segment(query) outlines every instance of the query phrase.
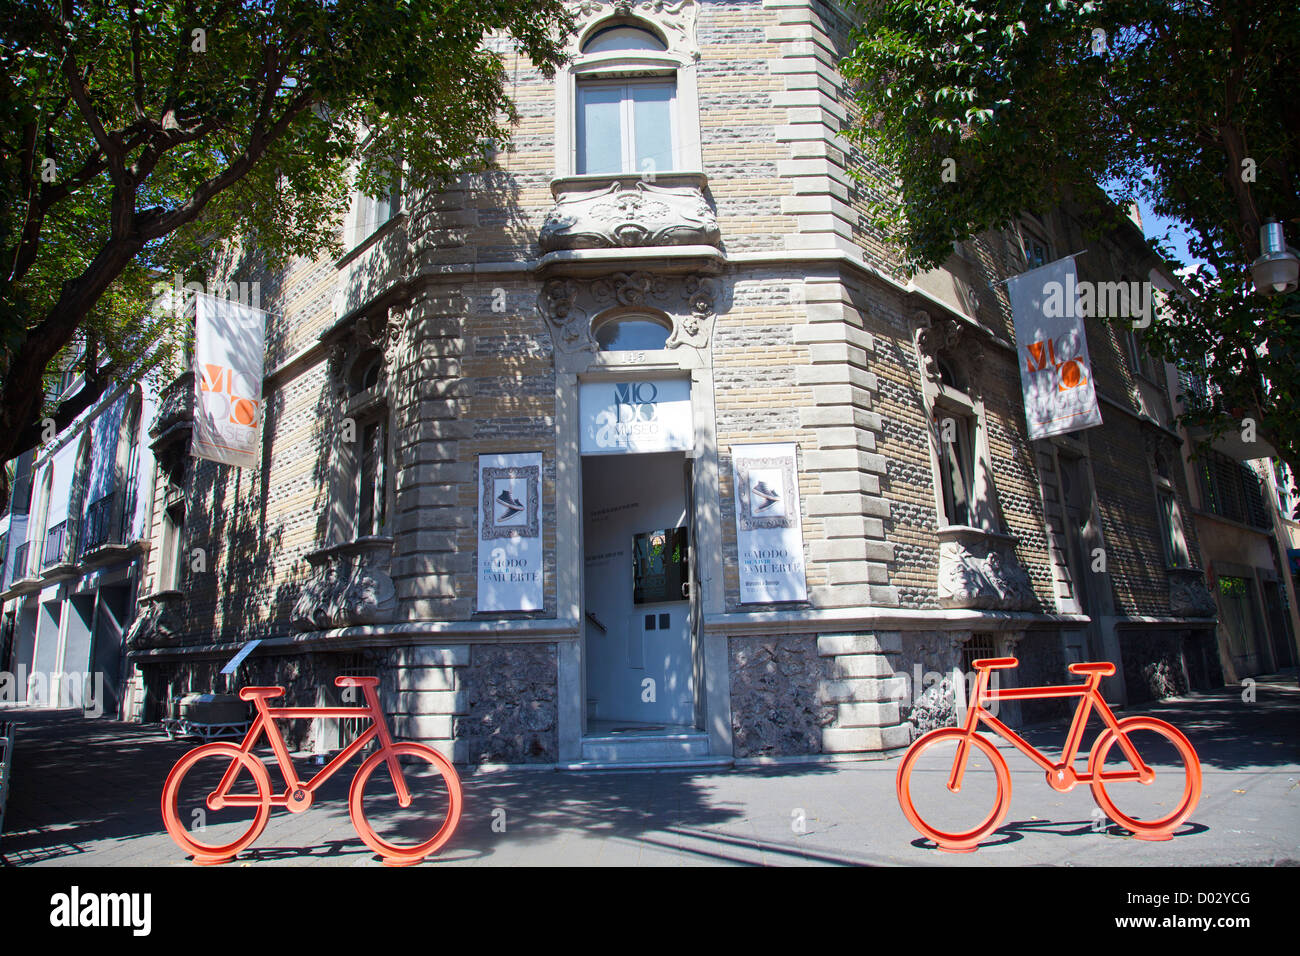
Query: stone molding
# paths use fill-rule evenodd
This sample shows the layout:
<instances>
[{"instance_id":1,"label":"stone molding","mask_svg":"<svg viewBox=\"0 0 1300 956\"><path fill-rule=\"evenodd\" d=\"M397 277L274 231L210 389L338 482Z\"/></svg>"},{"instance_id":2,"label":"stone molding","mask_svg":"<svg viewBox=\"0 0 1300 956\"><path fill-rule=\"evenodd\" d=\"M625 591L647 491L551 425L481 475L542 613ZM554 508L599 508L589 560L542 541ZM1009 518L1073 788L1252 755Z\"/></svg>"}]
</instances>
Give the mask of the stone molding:
<instances>
[{"instance_id":1,"label":"stone molding","mask_svg":"<svg viewBox=\"0 0 1300 956\"><path fill-rule=\"evenodd\" d=\"M353 541L326 547L305 555L312 571L295 604L291 617L294 627L300 631L315 631L352 626L385 623L393 618L397 605L395 588L390 575L393 538L385 536L364 536Z\"/></svg>"},{"instance_id":2,"label":"stone molding","mask_svg":"<svg viewBox=\"0 0 1300 956\"><path fill-rule=\"evenodd\" d=\"M951 526L937 530L939 545L938 595L941 606L948 608L1019 610L1033 606L1034 594L1027 575L1016 559L1014 549L1017 540L1014 536L991 533L978 528Z\"/></svg>"}]
</instances>

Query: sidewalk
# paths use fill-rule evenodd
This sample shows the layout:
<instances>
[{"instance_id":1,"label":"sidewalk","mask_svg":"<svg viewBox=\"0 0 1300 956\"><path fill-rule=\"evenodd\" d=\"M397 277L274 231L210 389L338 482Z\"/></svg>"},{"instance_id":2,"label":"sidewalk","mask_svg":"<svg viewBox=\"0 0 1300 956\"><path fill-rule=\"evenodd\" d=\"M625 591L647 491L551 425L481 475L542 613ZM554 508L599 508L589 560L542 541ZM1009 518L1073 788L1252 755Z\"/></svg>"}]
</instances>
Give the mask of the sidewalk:
<instances>
[{"instance_id":1,"label":"sidewalk","mask_svg":"<svg viewBox=\"0 0 1300 956\"><path fill-rule=\"evenodd\" d=\"M1300 863L1300 690L1292 675L1257 682L1255 703L1243 702L1239 688L1143 706L1120 714L1157 715L1181 728L1198 750L1203 768L1203 793L1197 809L1172 842L1142 844L1113 826L1096 833L1092 825L1093 800L1086 785L1064 794L1051 791L1038 768L1004 744L1014 783L1010 812L996 836L973 854L951 855L933 850L902 817L894 791L895 759L833 764L800 764L722 771L577 774L549 771L464 772L465 809L457 834L428 865L946 865L1268 865ZM82 718L77 712L7 710L3 718L18 722L13 781L0 849L5 865L190 866L162 827L158 797L169 768L194 742L169 740L157 728ZM300 816L276 809L261 839L233 865L380 865L354 833L347 812L348 767L318 794L318 804ZM1027 732L1029 741L1049 754L1060 751L1066 724Z\"/></svg>"}]
</instances>

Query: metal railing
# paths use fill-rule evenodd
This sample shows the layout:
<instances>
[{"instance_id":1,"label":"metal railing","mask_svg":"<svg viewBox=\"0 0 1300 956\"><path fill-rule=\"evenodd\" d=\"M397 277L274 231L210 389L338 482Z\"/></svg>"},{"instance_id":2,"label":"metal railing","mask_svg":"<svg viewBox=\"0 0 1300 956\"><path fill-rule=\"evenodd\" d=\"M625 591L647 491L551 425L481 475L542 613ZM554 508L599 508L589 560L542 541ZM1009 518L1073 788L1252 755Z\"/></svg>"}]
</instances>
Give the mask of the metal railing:
<instances>
[{"instance_id":1,"label":"metal railing","mask_svg":"<svg viewBox=\"0 0 1300 956\"><path fill-rule=\"evenodd\" d=\"M48 529L46 536L42 567L44 569L57 565L64 560L66 550L68 526L66 520Z\"/></svg>"},{"instance_id":2,"label":"metal railing","mask_svg":"<svg viewBox=\"0 0 1300 956\"><path fill-rule=\"evenodd\" d=\"M1212 513L1265 531L1271 528L1271 520L1265 501L1263 485L1259 475L1249 467L1217 452L1210 452L1203 457L1199 471L1204 507Z\"/></svg>"},{"instance_id":3,"label":"metal railing","mask_svg":"<svg viewBox=\"0 0 1300 956\"><path fill-rule=\"evenodd\" d=\"M114 495L110 493L99 498L88 507L85 515L80 552L83 556L94 549L110 542L111 534L110 523L113 509Z\"/></svg>"}]
</instances>

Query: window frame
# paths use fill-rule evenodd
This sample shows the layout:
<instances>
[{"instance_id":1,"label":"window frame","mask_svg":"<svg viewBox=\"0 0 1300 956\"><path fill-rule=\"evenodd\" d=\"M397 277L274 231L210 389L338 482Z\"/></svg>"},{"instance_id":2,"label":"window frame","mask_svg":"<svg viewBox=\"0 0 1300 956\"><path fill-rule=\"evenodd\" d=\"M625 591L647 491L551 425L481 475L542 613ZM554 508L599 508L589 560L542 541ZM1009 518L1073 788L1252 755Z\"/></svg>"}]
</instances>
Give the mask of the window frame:
<instances>
[{"instance_id":1,"label":"window frame","mask_svg":"<svg viewBox=\"0 0 1300 956\"><path fill-rule=\"evenodd\" d=\"M650 177L678 172L679 154L679 139L678 89L675 74L624 77L578 77L575 81L574 126L574 167L576 175L593 176L611 176L644 175ZM619 126L621 157L621 170L592 172L584 168L583 117L584 113L583 92L599 89L620 89L625 92L619 101ZM655 168L648 171L637 166L635 97L630 92L637 88L664 87L670 88L668 126L670 167L666 169Z\"/></svg>"}]
</instances>

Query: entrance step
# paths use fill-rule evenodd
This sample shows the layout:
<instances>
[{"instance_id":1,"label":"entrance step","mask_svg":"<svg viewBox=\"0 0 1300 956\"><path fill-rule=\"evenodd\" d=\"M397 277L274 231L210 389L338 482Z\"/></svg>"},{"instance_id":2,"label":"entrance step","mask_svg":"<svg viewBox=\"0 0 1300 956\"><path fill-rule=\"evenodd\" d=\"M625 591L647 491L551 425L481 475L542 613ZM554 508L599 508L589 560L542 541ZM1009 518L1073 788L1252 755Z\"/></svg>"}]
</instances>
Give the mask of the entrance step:
<instances>
[{"instance_id":1,"label":"entrance step","mask_svg":"<svg viewBox=\"0 0 1300 956\"><path fill-rule=\"evenodd\" d=\"M582 761L561 765L566 770L621 770L674 768L681 769L724 767L732 765L731 757L710 756L708 734L695 729L664 728L660 730L629 728L622 731L599 732L582 738Z\"/></svg>"}]
</instances>

